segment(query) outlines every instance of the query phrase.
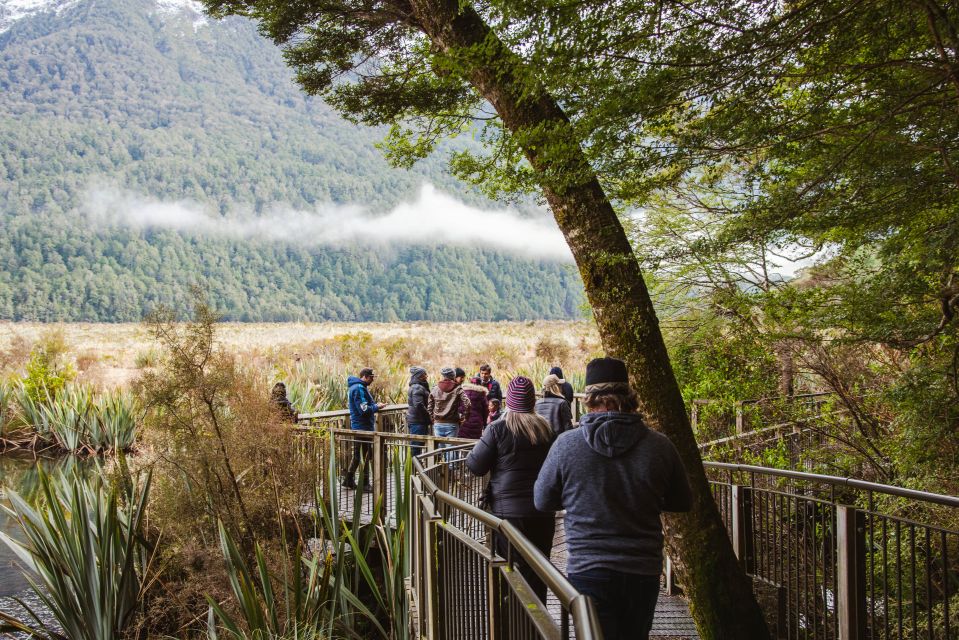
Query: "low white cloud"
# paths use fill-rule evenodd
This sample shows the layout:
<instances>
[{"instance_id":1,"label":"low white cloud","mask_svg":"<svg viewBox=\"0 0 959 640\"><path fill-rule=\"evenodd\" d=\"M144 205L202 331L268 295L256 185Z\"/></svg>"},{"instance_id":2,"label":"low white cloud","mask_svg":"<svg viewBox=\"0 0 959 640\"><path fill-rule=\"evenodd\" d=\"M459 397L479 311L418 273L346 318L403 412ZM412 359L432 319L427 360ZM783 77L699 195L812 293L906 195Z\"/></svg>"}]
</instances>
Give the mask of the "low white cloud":
<instances>
[{"instance_id":1,"label":"low white cloud","mask_svg":"<svg viewBox=\"0 0 959 640\"><path fill-rule=\"evenodd\" d=\"M416 245L425 246L448 245L493 249L538 259L570 261L571 255L563 237L551 216L528 217L510 208L485 210L467 205L429 185L423 185L415 201L401 204L384 213L357 206L327 205L306 211L277 205L259 215L239 214L223 217L194 201L165 201L110 186L91 187L85 194L81 207L88 221L98 228L119 227L138 229L172 229L183 233L240 240L253 239L308 246L376 246Z\"/></svg>"}]
</instances>

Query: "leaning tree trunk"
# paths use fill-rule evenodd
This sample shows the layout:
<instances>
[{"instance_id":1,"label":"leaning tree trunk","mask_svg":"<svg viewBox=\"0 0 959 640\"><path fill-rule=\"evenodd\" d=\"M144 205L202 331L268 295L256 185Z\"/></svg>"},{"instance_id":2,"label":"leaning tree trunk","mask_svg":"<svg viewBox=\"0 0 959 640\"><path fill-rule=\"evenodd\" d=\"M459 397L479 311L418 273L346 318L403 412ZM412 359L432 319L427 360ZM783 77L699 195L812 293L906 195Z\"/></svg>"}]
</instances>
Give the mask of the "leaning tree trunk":
<instances>
[{"instance_id":1,"label":"leaning tree trunk","mask_svg":"<svg viewBox=\"0 0 959 640\"><path fill-rule=\"evenodd\" d=\"M641 396L643 412L653 427L669 436L684 461L694 496L694 506L689 514L668 515L665 519L667 541L681 581L690 598L693 617L702 638L754 639L768 637L768 630L747 576L738 562L710 491L699 452L669 359L652 302L635 255L617 215L575 137L565 113L521 61L495 35L479 15L467 3L456 0L410 0L419 26L439 50L456 61L467 78L496 110L508 131L519 139L577 263L606 351L627 361L634 386Z\"/></svg>"}]
</instances>

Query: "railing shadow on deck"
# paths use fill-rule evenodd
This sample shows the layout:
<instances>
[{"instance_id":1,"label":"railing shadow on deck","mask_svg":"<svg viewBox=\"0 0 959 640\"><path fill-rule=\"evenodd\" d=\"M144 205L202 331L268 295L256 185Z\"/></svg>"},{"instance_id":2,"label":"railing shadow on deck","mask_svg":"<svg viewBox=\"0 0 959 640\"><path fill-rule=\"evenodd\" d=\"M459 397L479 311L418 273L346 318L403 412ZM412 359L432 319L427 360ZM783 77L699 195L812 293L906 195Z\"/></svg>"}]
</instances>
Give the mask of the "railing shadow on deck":
<instances>
[{"instance_id":1,"label":"railing shadow on deck","mask_svg":"<svg viewBox=\"0 0 959 640\"><path fill-rule=\"evenodd\" d=\"M946 640L959 636L959 530L930 523L955 523L959 517L959 498L839 477L707 461L705 465L714 497L738 557L753 583L776 638L853 640L907 638ZM434 640L442 638L601 638L590 601L576 593L562 574L513 527L476 507L487 480L470 475L463 462L474 441L405 434L405 406L397 405L378 414L376 432L360 432L347 430L347 411L301 416L306 424L300 431L332 433L338 463L345 469L356 441L368 442L372 448L373 491L360 516L369 515L376 500L383 500L387 514L394 514L396 503L386 483L394 464L402 463L415 447L423 447L414 459L410 516L413 554L411 589L420 636ZM530 563L561 605L561 615L551 616L514 567L517 560ZM298 445L313 463L322 467L329 456L308 454L309 447L324 446L325 438L297 438ZM494 554L492 536L497 531L509 540L507 558Z\"/></svg>"}]
</instances>

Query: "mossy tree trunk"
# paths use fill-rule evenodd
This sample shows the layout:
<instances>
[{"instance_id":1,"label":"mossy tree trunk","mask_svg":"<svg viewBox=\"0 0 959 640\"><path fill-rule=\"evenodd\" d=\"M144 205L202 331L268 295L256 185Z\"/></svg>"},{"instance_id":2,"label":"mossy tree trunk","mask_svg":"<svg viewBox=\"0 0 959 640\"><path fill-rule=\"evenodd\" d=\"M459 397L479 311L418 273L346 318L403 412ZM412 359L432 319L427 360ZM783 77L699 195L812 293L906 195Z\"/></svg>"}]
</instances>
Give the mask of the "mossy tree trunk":
<instances>
[{"instance_id":1,"label":"mossy tree trunk","mask_svg":"<svg viewBox=\"0 0 959 640\"><path fill-rule=\"evenodd\" d=\"M768 629L744 571L738 563L710 491L697 446L648 291L636 257L621 224L594 171L590 166L563 110L471 7L455 0L411 0L412 14L435 46L457 62L468 79L495 108L506 129L520 141L527 159L535 170L553 214L572 250L607 353L626 360L649 423L672 439L685 463L695 499L691 513L668 515L665 519L667 541L683 586L690 597L693 616L702 638L749 639L768 637Z\"/></svg>"}]
</instances>

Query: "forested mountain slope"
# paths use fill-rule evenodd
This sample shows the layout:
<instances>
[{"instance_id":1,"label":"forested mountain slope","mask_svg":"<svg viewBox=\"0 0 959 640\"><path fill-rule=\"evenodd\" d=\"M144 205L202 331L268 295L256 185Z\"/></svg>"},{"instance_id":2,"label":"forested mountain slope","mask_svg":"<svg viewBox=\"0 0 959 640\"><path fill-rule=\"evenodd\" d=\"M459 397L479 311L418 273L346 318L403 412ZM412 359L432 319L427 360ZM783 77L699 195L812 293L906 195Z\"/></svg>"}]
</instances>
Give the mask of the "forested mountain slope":
<instances>
[{"instance_id":1,"label":"forested mountain slope","mask_svg":"<svg viewBox=\"0 0 959 640\"><path fill-rule=\"evenodd\" d=\"M354 204L377 213L414 198L421 184L430 183L476 206L492 206L449 177L442 158L429 159L411 171L390 169L375 145L384 133L346 123L321 102L304 98L294 87L278 50L243 20L211 21L188 0L0 0L0 319L134 321L155 304L183 305L193 282L208 290L212 304L233 320L335 319L340 320L559 318L576 315L582 294L577 274L565 264L494 250L498 240L475 228L476 246L376 245L333 246L191 233L180 229L95 224L90 215L90 189L120 190L164 201L193 203L224 219L263 215L279 205L303 212L331 204Z\"/></svg>"}]
</instances>

